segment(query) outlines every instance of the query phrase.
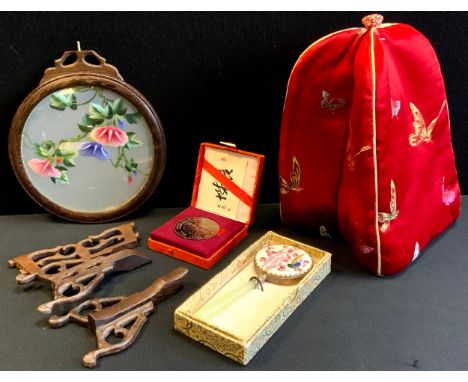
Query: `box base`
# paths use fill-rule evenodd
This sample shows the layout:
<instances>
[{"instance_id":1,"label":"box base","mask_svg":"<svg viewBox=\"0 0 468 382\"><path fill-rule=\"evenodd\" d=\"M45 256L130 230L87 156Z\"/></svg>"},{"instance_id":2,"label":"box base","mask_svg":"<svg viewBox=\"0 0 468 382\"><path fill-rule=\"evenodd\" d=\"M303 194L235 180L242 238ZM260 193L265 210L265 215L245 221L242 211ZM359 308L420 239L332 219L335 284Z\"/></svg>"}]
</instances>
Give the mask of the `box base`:
<instances>
[{"instance_id":1,"label":"box base","mask_svg":"<svg viewBox=\"0 0 468 382\"><path fill-rule=\"evenodd\" d=\"M211 256L207 258L196 255L180 248L174 247L162 242L153 239L149 237L147 242L148 248L177 259L182 260L205 269L209 269L219 261L225 254L242 240L247 235L248 227L246 226L241 230L235 236L216 252Z\"/></svg>"},{"instance_id":2,"label":"box base","mask_svg":"<svg viewBox=\"0 0 468 382\"><path fill-rule=\"evenodd\" d=\"M254 356L294 311L329 273L331 268L331 254L321 250L282 236L270 231L242 252L231 264L209 281L180 306L176 310L174 314L174 328L185 335L244 365L248 363ZM270 294L264 304L258 303L258 293L254 292L242 295L243 300L227 298L235 292L239 291L244 283L253 271L253 260L257 252L266 246L276 244L293 245L304 250L312 257L314 264L313 269L295 284L285 286L269 285L270 291L261 292ZM219 301L223 301L220 310L212 308L217 306ZM241 308L242 300L246 306ZM248 313L249 320L244 319ZM278 301L271 303L276 297Z\"/></svg>"}]
</instances>

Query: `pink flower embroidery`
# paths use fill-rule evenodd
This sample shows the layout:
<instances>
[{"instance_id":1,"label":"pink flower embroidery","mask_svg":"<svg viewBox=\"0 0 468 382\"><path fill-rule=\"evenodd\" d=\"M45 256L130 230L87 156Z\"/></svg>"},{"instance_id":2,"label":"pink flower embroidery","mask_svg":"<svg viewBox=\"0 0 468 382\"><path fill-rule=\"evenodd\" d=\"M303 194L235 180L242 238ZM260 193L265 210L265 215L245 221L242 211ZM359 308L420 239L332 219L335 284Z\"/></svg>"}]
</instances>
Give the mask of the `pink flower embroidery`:
<instances>
[{"instance_id":1,"label":"pink flower embroidery","mask_svg":"<svg viewBox=\"0 0 468 382\"><path fill-rule=\"evenodd\" d=\"M91 133L91 138L98 143L106 146L117 147L124 146L128 141L128 137L126 133L120 129L116 127L110 126L101 126L103 127L98 127L94 129Z\"/></svg>"},{"instance_id":2,"label":"pink flower embroidery","mask_svg":"<svg viewBox=\"0 0 468 382\"><path fill-rule=\"evenodd\" d=\"M53 167L50 161L47 159L42 160L38 159L32 159L27 162L29 167L30 167L33 172L41 176L48 177L60 177L61 175L60 171Z\"/></svg>"}]
</instances>

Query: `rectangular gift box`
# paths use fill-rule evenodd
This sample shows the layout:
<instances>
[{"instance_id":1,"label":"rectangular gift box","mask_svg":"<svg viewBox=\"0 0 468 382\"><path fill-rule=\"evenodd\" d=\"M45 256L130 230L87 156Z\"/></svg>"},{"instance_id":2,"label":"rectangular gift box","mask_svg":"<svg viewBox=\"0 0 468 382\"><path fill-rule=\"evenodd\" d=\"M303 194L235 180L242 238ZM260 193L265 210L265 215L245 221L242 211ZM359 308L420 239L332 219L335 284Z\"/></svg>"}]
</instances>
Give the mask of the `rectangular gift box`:
<instances>
[{"instance_id":1,"label":"rectangular gift box","mask_svg":"<svg viewBox=\"0 0 468 382\"><path fill-rule=\"evenodd\" d=\"M148 248L185 261L206 269L210 268L223 256L242 239L247 235L248 228L253 222L264 159L263 155L239 150L232 144L219 145L207 143L202 143L200 148L192 197L191 206L186 209L153 231L148 239ZM207 218L214 221L219 225L220 229L215 236L202 240L192 240L179 236L175 231L176 224L186 218Z\"/></svg>"},{"instance_id":2,"label":"rectangular gift box","mask_svg":"<svg viewBox=\"0 0 468 382\"><path fill-rule=\"evenodd\" d=\"M248 363L259 350L304 300L329 273L331 268L331 254L285 237L270 231L246 249L227 267L208 282L175 310L174 325L176 330L191 338L244 365ZM257 252L264 247L276 244L292 245L301 248L312 257L314 264L312 270L296 283L292 285L279 285L264 281L264 291L244 289L251 277L257 275L253 260ZM240 290L246 291L239 295L235 293Z\"/></svg>"}]
</instances>

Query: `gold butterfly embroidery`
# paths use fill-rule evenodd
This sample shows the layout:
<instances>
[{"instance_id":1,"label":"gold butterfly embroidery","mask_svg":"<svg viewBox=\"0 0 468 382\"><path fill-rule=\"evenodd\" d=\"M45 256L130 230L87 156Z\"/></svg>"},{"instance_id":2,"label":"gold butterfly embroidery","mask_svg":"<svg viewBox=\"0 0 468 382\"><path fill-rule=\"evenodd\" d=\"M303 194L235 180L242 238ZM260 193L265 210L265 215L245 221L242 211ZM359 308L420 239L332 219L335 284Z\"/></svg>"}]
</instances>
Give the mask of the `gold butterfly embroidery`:
<instances>
[{"instance_id":1,"label":"gold butterfly embroidery","mask_svg":"<svg viewBox=\"0 0 468 382\"><path fill-rule=\"evenodd\" d=\"M393 180L391 180L390 186L391 190L390 211L390 213L385 213L379 212L378 215L378 222L382 224L380 228L381 233L382 232L386 232L391 221L397 218L399 213L397 209L396 193L396 189Z\"/></svg>"},{"instance_id":2,"label":"gold butterfly embroidery","mask_svg":"<svg viewBox=\"0 0 468 382\"><path fill-rule=\"evenodd\" d=\"M281 175L280 178L280 190L281 194L287 194L291 191L295 191L298 192L304 190L300 186L300 166L295 156L293 156L292 161L292 169L290 175L290 180L289 184Z\"/></svg>"},{"instance_id":3,"label":"gold butterfly embroidery","mask_svg":"<svg viewBox=\"0 0 468 382\"><path fill-rule=\"evenodd\" d=\"M333 238L328 232L325 226L323 225L322 224L319 228L319 232L322 237L325 237L331 239Z\"/></svg>"},{"instance_id":4,"label":"gold butterfly embroidery","mask_svg":"<svg viewBox=\"0 0 468 382\"><path fill-rule=\"evenodd\" d=\"M346 100L341 98L336 98L330 95L327 91L323 90L322 93L321 108L324 109L328 109L333 112L344 107L346 104Z\"/></svg>"},{"instance_id":5,"label":"gold butterfly embroidery","mask_svg":"<svg viewBox=\"0 0 468 382\"><path fill-rule=\"evenodd\" d=\"M412 103L410 101L410 108L413 114L414 120L413 125L415 132L409 135L409 141L410 145L414 147L418 145L423 142L427 143L431 141L432 132L437 121L446 105L446 100L444 100L442 104L441 108L437 116L431 122L427 127L421 113L417 107Z\"/></svg>"},{"instance_id":6,"label":"gold butterfly embroidery","mask_svg":"<svg viewBox=\"0 0 468 382\"><path fill-rule=\"evenodd\" d=\"M352 171L354 171L355 167L355 159L362 153L371 149L373 147L369 146L363 146L357 153L353 155L349 153L347 156L347 160L349 169Z\"/></svg>"}]
</instances>

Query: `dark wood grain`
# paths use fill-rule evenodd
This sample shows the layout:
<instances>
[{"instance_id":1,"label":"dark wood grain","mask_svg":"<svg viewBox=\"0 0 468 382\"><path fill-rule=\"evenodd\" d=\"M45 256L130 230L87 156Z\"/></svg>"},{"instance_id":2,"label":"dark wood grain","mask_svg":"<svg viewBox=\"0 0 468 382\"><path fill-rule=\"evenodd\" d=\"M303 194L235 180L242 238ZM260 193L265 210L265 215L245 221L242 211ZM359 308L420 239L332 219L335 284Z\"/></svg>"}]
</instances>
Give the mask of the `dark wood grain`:
<instances>
[{"instance_id":1,"label":"dark wood grain","mask_svg":"<svg viewBox=\"0 0 468 382\"><path fill-rule=\"evenodd\" d=\"M88 320L89 314L83 314L84 311L90 310L97 312L103 309L107 306L117 303L122 300L126 296L118 296L116 297L109 297L89 299L81 303L70 310L66 314L60 315L54 315L50 317L48 321L50 326L53 328L59 328L65 325L70 321L78 324L82 326L88 326Z\"/></svg>"},{"instance_id":2,"label":"dark wood grain","mask_svg":"<svg viewBox=\"0 0 468 382\"><path fill-rule=\"evenodd\" d=\"M156 279L148 288L127 297L117 297L113 300L105 299L86 301L76 310L64 316L55 318L51 324L55 327L63 326L70 319L81 324L85 324L87 318L79 315L79 311L88 307L94 307L94 311L88 314L87 323L96 336L98 348L86 354L82 360L84 366L91 368L96 367L98 358L120 352L133 344L147 320L147 316L153 312L156 304L168 298L174 294L182 287L182 283L188 272L186 268L180 267ZM113 343L109 342L110 335L120 339L120 341ZM105 307L106 303L111 306Z\"/></svg>"},{"instance_id":3,"label":"dark wood grain","mask_svg":"<svg viewBox=\"0 0 468 382\"><path fill-rule=\"evenodd\" d=\"M93 50L79 50L77 51L68 51L64 52L61 58L55 60L55 67L46 69L42 79L41 79L40 84L48 82L65 75L70 75L75 73L88 72L98 75L102 75L114 78L118 80L123 81L122 77L115 66L106 63L106 59ZM75 57L74 61L68 64L65 62L71 57ZM93 64L88 61L88 58L94 59L99 64Z\"/></svg>"},{"instance_id":4,"label":"dark wood grain","mask_svg":"<svg viewBox=\"0 0 468 382\"><path fill-rule=\"evenodd\" d=\"M99 234L90 236L76 243L62 245L51 248L38 250L18 256L8 261L10 267L15 267L21 272L17 275L16 279L19 284L25 284L31 282L37 278L44 281L51 281L56 279L57 275L94 258L111 254L124 249L137 247L140 233L136 232L134 223L129 223L107 229Z\"/></svg>"},{"instance_id":5,"label":"dark wood grain","mask_svg":"<svg viewBox=\"0 0 468 382\"><path fill-rule=\"evenodd\" d=\"M128 272L151 262L149 258L138 253L137 249L125 249L109 255L97 257L90 260L74 268L58 274L51 281L52 288L54 293L54 299L39 306L38 311L44 314L50 314L57 307L80 301L90 295L104 278L111 273L122 272Z\"/></svg>"},{"instance_id":6,"label":"dark wood grain","mask_svg":"<svg viewBox=\"0 0 468 382\"><path fill-rule=\"evenodd\" d=\"M188 272L187 268L180 267L157 279L147 288L128 297L113 305L96 312L89 313L89 325L91 330L95 332L96 329L123 316L150 301L156 304L171 296L179 290L182 285L182 281Z\"/></svg>"},{"instance_id":7,"label":"dark wood grain","mask_svg":"<svg viewBox=\"0 0 468 382\"><path fill-rule=\"evenodd\" d=\"M91 236L75 244L62 245L54 248L35 251L9 260L9 265L18 269L20 273L17 277L18 283L23 284L29 283L36 279L50 282L54 295L54 299L39 306L38 309L41 313L50 314L55 307L77 302L88 296L108 274L124 271L130 271L151 261L150 259L140 254L134 248L138 243L139 234L134 231L134 224L130 223L108 229L97 235Z\"/></svg>"}]
</instances>

